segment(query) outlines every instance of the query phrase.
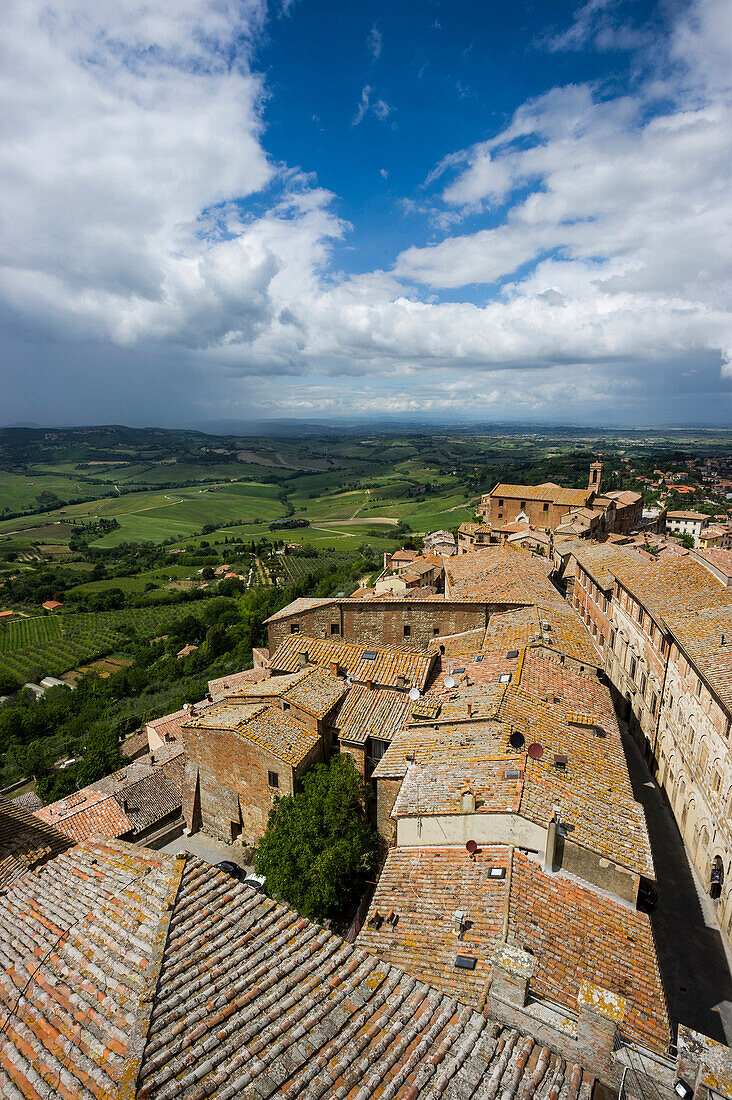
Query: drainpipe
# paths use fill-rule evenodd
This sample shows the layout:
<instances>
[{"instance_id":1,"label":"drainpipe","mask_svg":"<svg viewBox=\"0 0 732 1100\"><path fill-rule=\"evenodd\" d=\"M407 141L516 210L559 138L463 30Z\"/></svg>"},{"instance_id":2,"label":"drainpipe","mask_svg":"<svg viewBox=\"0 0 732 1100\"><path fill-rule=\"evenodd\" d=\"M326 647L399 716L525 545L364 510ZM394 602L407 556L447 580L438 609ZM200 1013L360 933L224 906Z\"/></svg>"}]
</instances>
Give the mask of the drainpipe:
<instances>
[{"instance_id":1,"label":"drainpipe","mask_svg":"<svg viewBox=\"0 0 732 1100\"><path fill-rule=\"evenodd\" d=\"M548 823L544 857L544 871L552 874L556 849L557 823L556 813L554 810Z\"/></svg>"}]
</instances>

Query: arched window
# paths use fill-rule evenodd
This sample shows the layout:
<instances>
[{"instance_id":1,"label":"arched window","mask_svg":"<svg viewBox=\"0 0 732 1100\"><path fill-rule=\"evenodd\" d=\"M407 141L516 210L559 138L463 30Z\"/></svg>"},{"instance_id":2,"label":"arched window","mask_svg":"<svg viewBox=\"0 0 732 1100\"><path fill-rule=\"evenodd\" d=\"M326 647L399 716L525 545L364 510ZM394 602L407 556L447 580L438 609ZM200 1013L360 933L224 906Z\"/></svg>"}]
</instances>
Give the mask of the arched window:
<instances>
[{"instance_id":1,"label":"arched window","mask_svg":"<svg viewBox=\"0 0 732 1100\"><path fill-rule=\"evenodd\" d=\"M704 742L700 748L699 759L699 768L702 773L705 773L707 767L709 755L708 745Z\"/></svg>"}]
</instances>

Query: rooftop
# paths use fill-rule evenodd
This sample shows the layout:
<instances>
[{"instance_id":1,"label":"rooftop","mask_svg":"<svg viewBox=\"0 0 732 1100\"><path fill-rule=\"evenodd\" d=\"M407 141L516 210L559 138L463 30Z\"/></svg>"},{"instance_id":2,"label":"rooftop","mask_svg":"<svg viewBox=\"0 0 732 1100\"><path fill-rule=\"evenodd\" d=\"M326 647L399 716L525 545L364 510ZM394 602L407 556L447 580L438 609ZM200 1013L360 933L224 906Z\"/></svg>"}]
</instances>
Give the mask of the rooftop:
<instances>
[{"instance_id":1,"label":"rooftop","mask_svg":"<svg viewBox=\"0 0 732 1100\"><path fill-rule=\"evenodd\" d=\"M38 819L33 812L0 794L0 890L5 888L29 870L39 867L70 846L71 842L66 834Z\"/></svg>"},{"instance_id":2,"label":"rooftop","mask_svg":"<svg viewBox=\"0 0 732 1100\"><path fill-rule=\"evenodd\" d=\"M120 1094L144 1100L188 1097L225 1099L237 1096L290 1097L349 1095L359 1085L372 1095L415 1096L435 1087L455 1097L509 1089L531 1096L541 1044L495 1022L387 961L367 953L192 857L174 858L113 841L85 842L51 863L39 874L23 876L7 893L0 916L2 969L0 999L7 1016L0 1048L0 1094L44 1100L53 1094L101 1099ZM561 1096L573 1080L575 1093L582 1079L582 1068L551 1056L552 1082ZM578 1095L588 1100L592 1079L588 1076ZM516 1047L519 1061L505 1055ZM18 996L29 982L28 996Z\"/></svg>"},{"instance_id":3,"label":"rooftop","mask_svg":"<svg viewBox=\"0 0 732 1100\"><path fill-rule=\"evenodd\" d=\"M580 982L587 979L628 999L628 1013L620 1028L624 1036L660 1053L668 1051L670 1032L649 917L584 887L564 873L545 874L525 853L504 846L484 845L471 861L464 848L394 848L389 851L367 918L357 944L475 1007L483 1005L497 947L504 941L530 951L538 960L529 986L533 992L575 1013ZM459 953L476 959L474 970L457 969L454 960ZM372 917L377 910L383 917L392 911L398 920L375 927ZM465 914L464 930L459 939L455 934L454 915L457 909ZM506 872L500 877L491 876L492 869Z\"/></svg>"},{"instance_id":4,"label":"rooftop","mask_svg":"<svg viewBox=\"0 0 732 1100\"><path fill-rule=\"evenodd\" d=\"M184 728L203 728L222 731L229 731L264 748L292 766L296 768L319 742L319 735L309 729L278 707L259 702L225 702L212 705L201 717L191 719Z\"/></svg>"},{"instance_id":5,"label":"rooftop","mask_svg":"<svg viewBox=\"0 0 732 1100\"><path fill-rule=\"evenodd\" d=\"M413 703L408 693L379 688L371 689L364 685L356 685L352 687L339 712L335 723L341 739L355 744L364 744L369 737L390 741L410 715Z\"/></svg>"},{"instance_id":6,"label":"rooftop","mask_svg":"<svg viewBox=\"0 0 732 1100\"><path fill-rule=\"evenodd\" d=\"M415 686L423 690L428 679L435 657L402 647L357 645L340 641L319 639L302 635L292 635L283 641L271 659L270 668L278 672L293 672L303 667L302 661L323 667L337 664L341 670L360 682L370 681L381 686L398 687L400 680L405 680L410 687Z\"/></svg>"},{"instance_id":7,"label":"rooftop","mask_svg":"<svg viewBox=\"0 0 732 1100\"><path fill-rule=\"evenodd\" d=\"M93 790L87 788L35 811L35 816L47 824L53 825L75 841L83 841L94 835L117 838L131 832L133 825L112 794Z\"/></svg>"},{"instance_id":8,"label":"rooftop","mask_svg":"<svg viewBox=\"0 0 732 1100\"><path fill-rule=\"evenodd\" d=\"M513 499L548 501L560 506L579 507L585 506L590 495L587 489L579 489L563 488L551 482L546 482L535 486L503 483L498 483L488 495L494 497Z\"/></svg>"},{"instance_id":9,"label":"rooftop","mask_svg":"<svg viewBox=\"0 0 732 1100\"><path fill-rule=\"evenodd\" d=\"M258 667L230 674L208 681L208 692L214 696L235 692L246 685L260 682L268 677L269 673L266 668Z\"/></svg>"}]
</instances>

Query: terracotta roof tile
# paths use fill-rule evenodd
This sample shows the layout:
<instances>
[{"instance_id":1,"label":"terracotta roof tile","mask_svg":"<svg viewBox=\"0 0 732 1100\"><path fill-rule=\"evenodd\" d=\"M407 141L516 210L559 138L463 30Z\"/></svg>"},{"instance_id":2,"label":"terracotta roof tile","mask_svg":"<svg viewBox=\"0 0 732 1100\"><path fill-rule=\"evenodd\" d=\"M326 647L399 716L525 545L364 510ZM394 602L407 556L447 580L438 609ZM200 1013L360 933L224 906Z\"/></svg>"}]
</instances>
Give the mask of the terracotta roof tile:
<instances>
[{"instance_id":1,"label":"terracotta roof tile","mask_svg":"<svg viewBox=\"0 0 732 1100\"><path fill-rule=\"evenodd\" d=\"M435 659L434 655L428 655L400 646L359 645L337 641L319 639L302 635L292 635L284 640L271 659L270 666L274 672L293 672L302 667L302 660L324 667L336 662L342 670L359 682L370 680L376 685L397 688L401 679L423 691ZM375 654L372 660L368 654Z\"/></svg>"},{"instance_id":2,"label":"terracotta roof tile","mask_svg":"<svg viewBox=\"0 0 732 1100\"><path fill-rule=\"evenodd\" d=\"M0 794L0 888L4 888L26 873L30 869L40 866L68 848L73 843L66 834L38 819L33 812Z\"/></svg>"},{"instance_id":3,"label":"terracotta roof tile","mask_svg":"<svg viewBox=\"0 0 732 1100\"><path fill-rule=\"evenodd\" d=\"M297 767L320 741L319 735L308 729L289 714L277 707L255 702L248 703L224 702L210 707L204 715L190 720L186 726L216 730L227 730L268 750L292 766Z\"/></svg>"},{"instance_id":4,"label":"terracotta roof tile","mask_svg":"<svg viewBox=\"0 0 732 1100\"><path fill-rule=\"evenodd\" d=\"M133 825L112 794L86 789L50 804L43 808L35 811L35 816L65 833L75 841L80 842L86 840L93 835L111 838L119 838L132 830Z\"/></svg>"},{"instance_id":5,"label":"terracotta roof tile","mask_svg":"<svg viewBox=\"0 0 732 1100\"><path fill-rule=\"evenodd\" d=\"M547 874L525 854L497 845L482 845L472 861L463 848L391 848L357 944L476 1007L482 1006L493 969L493 955L503 939L533 953L538 961L529 985L533 992L576 1012L579 986L586 979L625 997L630 1008L620 1028L623 1035L660 1053L668 1050L670 1031L649 918L623 904L597 894L563 873ZM457 953L476 958L475 970L457 970L453 962ZM455 933L455 911L465 914L464 930L459 939ZM376 923L373 918L377 911L384 918L392 911L397 921ZM491 878L490 868L506 868L505 878Z\"/></svg>"},{"instance_id":6,"label":"terracotta roof tile","mask_svg":"<svg viewBox=\"0 0 732 1100\"><path fill-rule=\"evenodd\" d=\"M407 693L394 691L387 689L370 689L364 685L353 685L338 714L335 724L341 739L355 744L364 744L369 736L389 742L409 717L413 704Z\"/></svg>"}]
</instances>

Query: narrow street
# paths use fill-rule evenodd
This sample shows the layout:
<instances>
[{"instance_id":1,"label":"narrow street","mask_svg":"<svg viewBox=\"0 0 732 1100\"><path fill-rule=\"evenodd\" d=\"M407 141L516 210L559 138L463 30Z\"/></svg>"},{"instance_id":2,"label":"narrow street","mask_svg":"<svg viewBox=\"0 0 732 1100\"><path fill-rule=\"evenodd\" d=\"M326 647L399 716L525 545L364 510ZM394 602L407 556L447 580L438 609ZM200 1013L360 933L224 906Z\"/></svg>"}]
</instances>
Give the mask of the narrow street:
<instances>
[{"instance_id":1,"label":"narrow street","mask_svg":"<svg viewBox=\"0 0 732 1100\"><path fill-rule=\"evenodd\" d=\"M664 795L651 775L633 738L623 730L623 742L635 798L644 806L658 883L658 902L651 917L659 962L672 1028L681 1022L720 1042L732 1043L732 980L727 957L720 934L715 925L712 903L688 860L678 828Z\"/></svg>"}]
</instances>

